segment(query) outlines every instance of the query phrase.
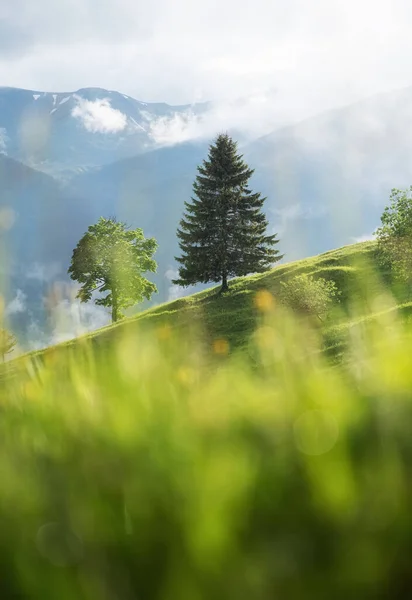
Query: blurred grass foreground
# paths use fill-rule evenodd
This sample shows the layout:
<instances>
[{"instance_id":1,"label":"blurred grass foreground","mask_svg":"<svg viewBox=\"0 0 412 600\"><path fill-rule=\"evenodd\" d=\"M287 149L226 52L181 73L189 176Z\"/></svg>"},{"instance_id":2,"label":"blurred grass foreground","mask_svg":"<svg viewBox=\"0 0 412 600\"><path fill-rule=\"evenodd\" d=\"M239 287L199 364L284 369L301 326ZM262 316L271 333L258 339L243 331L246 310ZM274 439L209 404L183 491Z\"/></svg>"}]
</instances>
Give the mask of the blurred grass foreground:
<instances>
[{"instance_id":1,"label":"blurred grass foreground","mask_svg":"<svg viewBox=\"0 0 412 600\"><path fill-rule=\"evenodd\" d=\"M100 345L86 337L69 346L26 357L3 367L14 375L3 379L1 390L0 446L0 595L1 599L54 600L244 600L360 598L409 598L412 588L412 432L412 325L398 309L388 289L366 279L364 270L352 303L348 301L344 310L351 312L351 326L345 329L345 360L332 361L324 346L324 327L278 303L275 292L253 291L257 327L240 352L232 351L223 336L205 344L198 331L153 321L152 327L122 325L109 344ZM336 331L343 329L336 312Z\"/></svg>"}]
</instances>

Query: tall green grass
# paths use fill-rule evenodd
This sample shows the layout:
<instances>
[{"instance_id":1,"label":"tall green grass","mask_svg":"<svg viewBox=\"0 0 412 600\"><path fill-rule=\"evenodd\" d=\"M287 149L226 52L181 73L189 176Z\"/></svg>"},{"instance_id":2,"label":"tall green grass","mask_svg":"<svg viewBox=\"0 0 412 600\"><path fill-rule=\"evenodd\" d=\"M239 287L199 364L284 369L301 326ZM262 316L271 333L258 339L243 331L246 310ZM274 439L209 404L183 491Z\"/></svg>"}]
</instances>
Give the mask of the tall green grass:
<instances>
[{"instance_id":1,"label":"tall green grass","mask_svg":"<svg viewBox=\"0 0 412 600\"><path fill-rule=\"evenodd\" d=\"M172 327L169 320L155 320L122 327L104 343L97 344L90 338L9 364L11 376L3 378L0 394L0 586L2 598L77 600L243 600L359 598L407 598L412 587L412 472L412 324L401 317L391 296L374 279L363 277L353 289L353 301L344 307L351 324L339 338L346 359L336 365L324 351L325 332L306 319L292 315L277 303L275 295L260 288L250 293L250 305L257 316L255 329L240 350L234 350L222 331L204 336L198 318L194 327ZM328 327L344 327L337 317Z\"/></svg>"}]
</instances>

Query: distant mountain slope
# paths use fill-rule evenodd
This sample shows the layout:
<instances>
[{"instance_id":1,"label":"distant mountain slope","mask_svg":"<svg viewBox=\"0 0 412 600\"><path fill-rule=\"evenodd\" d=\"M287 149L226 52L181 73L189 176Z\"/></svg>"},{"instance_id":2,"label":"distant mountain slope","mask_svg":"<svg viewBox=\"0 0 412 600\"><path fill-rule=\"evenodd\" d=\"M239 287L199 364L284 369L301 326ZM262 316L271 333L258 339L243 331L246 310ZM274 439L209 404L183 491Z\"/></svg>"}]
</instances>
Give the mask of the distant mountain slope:
<instances>
[{"instance_id":1,"label":"distant mountain slope","mask_svg":"<svg viewBox=\"0 0 412 600\"><path fill-rule=\"evenodd\" d=\"M45 327L46 317L43 300L48 291L49 285L57 278L68 278L65 274L73 247L87 226L96 217L87 203L63 191L56 181L44 173L40 173L4 155L0 155L0 231L1 255L2 292L6 294L6 306L16 298L20 298L19 302L11 304L10 318L19 337L27 338L29 325L35 323L41 328Z\"/></svg>"},{"instance_id":2,"label":"distant mountain slope","mask_svg":"<svg viewBox=\"0 0 412 600\"><path fill-rule=\"evenodd\" d=\"M10 88L0 88L0 152L43 171L65 178L86 168L97 166L142 153L157 146L152 130L153 123L189 111L199 114L207 109L207 103L193 106L171 106L164 103L145 103L120 93L97 88L85 88L72 93L48 93Z\"/></svg>"},{"instance_id":3,"label":"distant mountain slope","mask_svg":"<svg viewBox=\"0 0 412 600\"><path fill-rule=\"evenodd\" d=\"M412 182L412 88L375 96L341 109L332 110L293 126L281 129L250 144L245 151L247 158L257 169L257 185L268 195L274 225L281 229L285 251L294 257L326 250L372 233L378 226L383 207L387 204L391 188L409 186Z\"/></svg>"},{"instance_id":4,"label":"distant mountain slope","mask_svg":"<svg viewBox=\"0 0 412 600\"><path fill-rule=\"evenodd\" d=\"M68 214L72 211L76 212L78 220L82 220L82 214L87 214L87 207L64 196L60 187L54 179L8 157L0 155L0 206L13 211L13 225L6 233L12 259L16 261L23 261L27 264L31 261L42 261L50 259L52 248L55 253L58 247L62 249L66 246L66 241L69 235L67 228L62 226Z\"/></svg>"}]
</instances>

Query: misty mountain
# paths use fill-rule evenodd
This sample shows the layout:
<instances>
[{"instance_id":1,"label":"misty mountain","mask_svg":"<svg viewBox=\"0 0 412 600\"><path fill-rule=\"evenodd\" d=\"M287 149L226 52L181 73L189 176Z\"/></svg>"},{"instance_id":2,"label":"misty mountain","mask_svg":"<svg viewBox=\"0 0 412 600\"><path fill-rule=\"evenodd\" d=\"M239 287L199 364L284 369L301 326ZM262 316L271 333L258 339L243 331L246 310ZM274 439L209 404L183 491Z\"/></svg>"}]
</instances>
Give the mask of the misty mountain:
<instances>
[{"instance_id":1,"label":"misty mountain","mask_svg":"<svg viewBox=\"0 0 412 600\"><path fill-rule=\"evenodd\" d=\"M66 278L67 262L76 241L95 216L87 203L66 193L54 179L6 156L0 154L0 245L2 288L9 311L7 315L20 339L27 337L29 325L37 323L40 329L45 327L46 317L43 298L47 295L54 280Z\"/></svg>"},{"instance_id":2,"label":"misty mountain","mask_svg":"<svg viewBox=\"0 0 412 600\"><path fill-rule=\"evenodd\" d=\"M245 151L246 158L256 167L257 185L268 197L268 207L273 225L279 230L283 239L283 246L289 258L321 252L372 234L380 222L380 216L393 187L408 187L412 182L412 88L375 96L345 108L329 111L300 123L272 133L250 144Z\"/></svg>"},{"instance_id":3,"label":"misty mountain","mask_svg":"<svg viewBox=\"0 0 412 600\"><path fill-rule=\"evenodd\" d=\"M191 106L171 106L164 103L145 103L117 92L94 88L81 89L72 93L48 93L10 88L0 88L0 152L44 172L65 179L88 168L110 163L120 159L141 154L159 146L163 124L179 115L199 115L208 109L208 103Z\"/></svg>"}]
</instances>

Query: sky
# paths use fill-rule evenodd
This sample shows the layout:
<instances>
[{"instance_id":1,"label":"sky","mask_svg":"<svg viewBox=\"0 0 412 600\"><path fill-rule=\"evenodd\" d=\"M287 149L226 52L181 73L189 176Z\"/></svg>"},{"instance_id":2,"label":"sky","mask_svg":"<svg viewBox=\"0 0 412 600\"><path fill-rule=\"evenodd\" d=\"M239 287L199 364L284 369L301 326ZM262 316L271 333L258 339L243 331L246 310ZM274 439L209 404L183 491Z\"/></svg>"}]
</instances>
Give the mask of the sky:
<instances>
[{"instance_id":1,"label":"sky","mask_svg":"<svg viewBox=\"0 0 412 600\"><path fill-rule=\"evenodd\" d=\"M412 4L407 0L259 0L250 1L228 0L150 0L30 0L0 0L0 85L20 87L45 91L71 91L90 86L117 90L147 102L190 103L200 100L220 101L254 95L275 103L277 109L294 118L308 116L327 108L343 105L372 94L412 85L410 58L412 54Z\"/></svg>"}]
</instances>

